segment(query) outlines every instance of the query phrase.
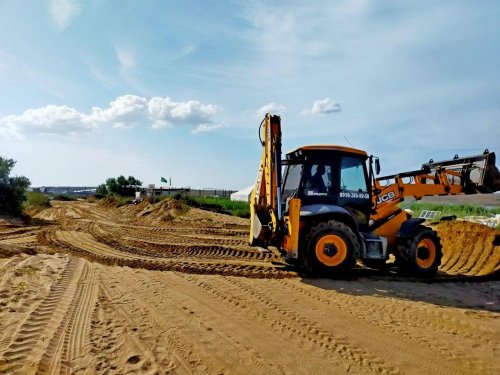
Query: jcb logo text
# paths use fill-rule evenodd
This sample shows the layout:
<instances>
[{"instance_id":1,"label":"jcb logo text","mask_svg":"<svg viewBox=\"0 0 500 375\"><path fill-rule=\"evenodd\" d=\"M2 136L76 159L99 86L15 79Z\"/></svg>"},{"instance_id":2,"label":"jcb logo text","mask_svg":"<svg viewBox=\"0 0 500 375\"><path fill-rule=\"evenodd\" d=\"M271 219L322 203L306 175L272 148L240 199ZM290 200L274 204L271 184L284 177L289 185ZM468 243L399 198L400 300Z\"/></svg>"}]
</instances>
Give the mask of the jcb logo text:
<instances>
[{"instance_id":1,"label":"jcb logo text","mask_svg":"<svg viewBox=\"0 0 500 375\"><path fill-rule=\"evenodd\" d=\"M378 204L389 201L393 200L395 197L396 196L394 192L390 192L388 193L383 195L379 197L378 196L377 203Z\"/></svg>"}]
</instances>

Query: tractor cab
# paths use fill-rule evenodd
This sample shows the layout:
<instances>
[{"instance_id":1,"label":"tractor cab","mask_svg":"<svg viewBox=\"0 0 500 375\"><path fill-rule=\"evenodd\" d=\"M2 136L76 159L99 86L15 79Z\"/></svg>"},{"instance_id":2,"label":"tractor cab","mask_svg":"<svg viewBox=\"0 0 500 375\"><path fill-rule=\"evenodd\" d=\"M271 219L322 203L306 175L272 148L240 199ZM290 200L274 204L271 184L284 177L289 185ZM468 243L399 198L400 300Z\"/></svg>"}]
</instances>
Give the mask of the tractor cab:
<instances>
[{"instance_id":1,"label":"tractor cab","mask_svg":"<svg viewBox=\"0 0 500 375\"><path fill-rule=\"evenodd\" d=\"M282 191L283 212L288 212L288 203L291 198L297 198L301 200L301 217L321 215L338 214L347 215L352 217L360 229L367 229L371 205L370 188L371 184L366 165L367 153L357 149L339 146L321 145L319 146L305 146L289 152L283 162L284 168Z\"/></svg>"}]
</instances>

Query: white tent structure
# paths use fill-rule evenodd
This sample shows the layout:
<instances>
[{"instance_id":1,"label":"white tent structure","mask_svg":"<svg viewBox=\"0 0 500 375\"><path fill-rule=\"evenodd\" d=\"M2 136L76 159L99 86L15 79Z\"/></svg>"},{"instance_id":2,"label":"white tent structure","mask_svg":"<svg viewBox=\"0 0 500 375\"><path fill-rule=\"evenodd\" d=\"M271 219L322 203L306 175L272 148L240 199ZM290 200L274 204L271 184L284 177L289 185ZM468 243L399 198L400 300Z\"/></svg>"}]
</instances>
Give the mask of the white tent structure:
<instances>
[{"instance_id":1,"label":"white tent structure","mask_svg":"<svg viewBox=\"0 0 500 375\"><path fill-rule=\"evenodd\" d=\"M231 201L242 201L249 202L254 185L247 187L238 191L234 193L232 193L230 197Z\"/></svg>"}]
</instances>

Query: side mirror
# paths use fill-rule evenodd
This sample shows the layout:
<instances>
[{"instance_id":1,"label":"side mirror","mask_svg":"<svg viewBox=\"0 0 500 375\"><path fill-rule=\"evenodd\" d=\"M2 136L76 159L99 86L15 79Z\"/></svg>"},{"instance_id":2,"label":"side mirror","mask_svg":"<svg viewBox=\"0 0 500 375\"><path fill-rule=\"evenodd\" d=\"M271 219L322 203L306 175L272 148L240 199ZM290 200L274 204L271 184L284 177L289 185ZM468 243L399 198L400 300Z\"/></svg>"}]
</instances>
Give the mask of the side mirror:
<instances>
[{"instance_id":1,"label":"side mirror","mask_svg":"<svg viewBox=\"0 0 500 375\"><path fill-rule=\"evenodd\" d=\"M375 160L375 169L376 175L379 175L380 173L380 163L378 158L376 159Z\"/></svg>"}]
</instances>

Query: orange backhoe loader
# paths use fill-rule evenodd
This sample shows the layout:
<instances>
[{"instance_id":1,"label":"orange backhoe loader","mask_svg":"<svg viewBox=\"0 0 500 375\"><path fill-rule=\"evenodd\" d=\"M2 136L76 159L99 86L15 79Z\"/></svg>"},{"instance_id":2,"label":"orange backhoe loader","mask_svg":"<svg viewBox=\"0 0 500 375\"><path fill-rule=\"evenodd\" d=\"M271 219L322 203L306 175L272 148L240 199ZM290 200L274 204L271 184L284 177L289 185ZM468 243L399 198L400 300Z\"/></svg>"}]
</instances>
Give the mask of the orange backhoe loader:
<instances>
[{"instance_id":1,"label":"orange backhoe loader","mask_svg":"<svg viewBox=\"0 0 500 375\"><path fill-rule=\"evenodd\" d=\"M281 117L267 114L259 127L259 135L263 150L259 170L250 203L251 214L250 245L263 247L274 246L280 250L288 262L301 264L311 273L336 276L348 273L358 259L370 267L381 268L385 267L390 254L394 255L400 273L420 277L433 277L437 272L441 260L442 248L437 233L423 224L424 219L414 218L399 206L405 197L412 196L418 199L424 196L490 192L500 189L499 172L495 165L495 154L486 150L483 154L469 157L457 157L443 161L426 163L418 170L377 178L380 171L379 159L363 151L349 147L329 145L304 146L287 153L285 159L281 160Z\"/></svg>"}]
</instances>

